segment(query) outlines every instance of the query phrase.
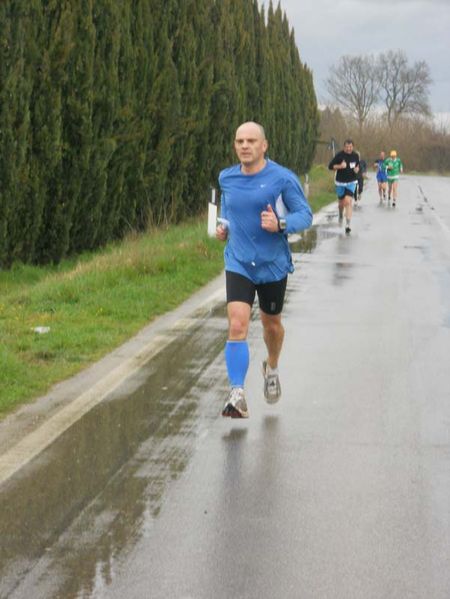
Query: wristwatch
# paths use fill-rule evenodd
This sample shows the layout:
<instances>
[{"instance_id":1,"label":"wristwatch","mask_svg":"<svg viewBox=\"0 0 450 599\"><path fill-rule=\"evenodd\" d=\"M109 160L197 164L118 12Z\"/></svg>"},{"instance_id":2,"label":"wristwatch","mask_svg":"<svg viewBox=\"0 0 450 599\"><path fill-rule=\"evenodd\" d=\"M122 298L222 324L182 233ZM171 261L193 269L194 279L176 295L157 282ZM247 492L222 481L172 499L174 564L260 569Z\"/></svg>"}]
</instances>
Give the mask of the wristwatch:
<instances>
[{"instance_id":1,"label":"wristwatch","mask_svg":"<svg viewBox=\"0 0 450 599\"><path fill-rule=\"evenodd\" d=\"M285 230L287 225L286 220L285 218L279 218L278 224L279 228L280 233L281 232Z\"/></svg>"}]
</instances>

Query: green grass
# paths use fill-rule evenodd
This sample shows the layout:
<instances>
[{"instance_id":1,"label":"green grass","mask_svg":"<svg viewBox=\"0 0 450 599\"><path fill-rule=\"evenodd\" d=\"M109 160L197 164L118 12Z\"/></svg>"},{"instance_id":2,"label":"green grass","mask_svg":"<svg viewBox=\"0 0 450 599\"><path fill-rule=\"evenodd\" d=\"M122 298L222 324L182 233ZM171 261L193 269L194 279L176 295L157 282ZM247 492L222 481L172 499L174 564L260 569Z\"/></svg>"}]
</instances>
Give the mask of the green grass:
<instances>
[{"instance_id":1,"label":"green grass","mask_svg":"<svg viewBox=\"0 0 450 599\"><path fill-rule=\"evenodd\" d=\"M100 252L82 256L77 260L66 261L58 268L33 267L17 265L10 272L0 272L0 336L1 340L0 361L1 382L0 389L0 413L5 413L18 404L45 392L53 383L68 377L99 358L131 336L154 318L175 307L220 272L223 266L223 247L221 243L206 236L203 220L157 231L110 246ZM33 330L38 326L50 327L50 333L40 335Z\"/></svg>"},{"instance_id":2,"label":"green grass","mask_svg":"<svg viewBox=\"0 0 450 599\"><path fill-rule=\"evenodd\" d=\"M17 264L9 271L0 271L0 415L4 415L18 406L46 392L54 383L65 379L91 364L128 339L156 317L176 307L220 272L223 267L223 244L206 236L206 217L177 226L150 231L146 234L129 238L120 243L110 245L98 252L84 254L74 259L65 260L58 266L39 267ZM332 178L324 167L314 167L310 179L310 202L314 212L334 200ZM34 332L35 327L51 327L45 335Z\"/></svg>"},{"instance_id":3,"label":"green grass","mask_svg":"<svg viewBox=\"0 0 450 599\"><path fill-rule=\"evenodd\" d=\"M310 197L309 202L314 212L318 212L322 208L335 200L334 179L332 173L323 165L314 165L310 172Z\"/></svg>"}]
</instances>

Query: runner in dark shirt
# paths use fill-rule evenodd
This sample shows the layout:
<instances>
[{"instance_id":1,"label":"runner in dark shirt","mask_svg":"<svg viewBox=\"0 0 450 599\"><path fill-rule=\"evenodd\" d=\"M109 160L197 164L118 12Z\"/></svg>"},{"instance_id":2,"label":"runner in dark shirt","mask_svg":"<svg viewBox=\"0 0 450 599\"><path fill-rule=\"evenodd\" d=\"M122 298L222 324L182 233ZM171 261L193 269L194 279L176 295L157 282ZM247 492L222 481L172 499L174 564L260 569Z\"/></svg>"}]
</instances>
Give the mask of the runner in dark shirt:
<instances>
[{"instance_id":1,"label":"runner in dark shirt","mask_svg":"<svg viewBox=\"0 0 450 599\"><path fill-rule=\"evenodd\" d=\"M364 187L364 179L366 178L367 166L366 161L360 158L360 168L357 174L357 178L358 184L356 190L354 201L355 208L361 200ZM359 157L360 157L360 152L356 151Z\"/></svg>"},{"instance_id":2,"label":"runner in dark shirt","mask_svg":"<svg viewBox=\"0 0 450 599\"><path fill-rule=\"evenodd\" d=\"M346 224L345 231L348 235L351 231L352 203L358 182L357 178L360 162L358 154L353 149L353 142L350 138L344 141L343 150L337 153L328 165L329 170L335 170L335 183L338 200L339 218L340 225L343 220L343 216L345 211Z\"/></svg>"}]
</instances>

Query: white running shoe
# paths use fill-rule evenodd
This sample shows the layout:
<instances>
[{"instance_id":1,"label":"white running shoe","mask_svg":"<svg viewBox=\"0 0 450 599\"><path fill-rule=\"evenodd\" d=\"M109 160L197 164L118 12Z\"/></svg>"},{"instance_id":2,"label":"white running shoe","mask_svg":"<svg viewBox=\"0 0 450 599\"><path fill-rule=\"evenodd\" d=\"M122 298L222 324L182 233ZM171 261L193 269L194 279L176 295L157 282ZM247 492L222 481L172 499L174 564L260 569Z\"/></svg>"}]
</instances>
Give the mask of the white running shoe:
<instances>
[{"instance_id":1,"label":"white running shoe","mask_svg":"<svg viewBox=\"0 0 450 599\"><path fill-rule=\"evenodd\" d=\"M249 416L247 405L243 388L241 387L233 387L230 392L222 411L222 416L226 417L237 418L248 418Z\"/></svg>"},{"instance_id":2,"label":"white running shoe","mask_svg":"<svg viewBox=\"0 0 450 599\"><path fill-rule=\"evenodd\" d=\"M267 373L268 367L267 361L263 361L262 367L264 379L264 396L267 402L271 404L278 402L281 396L281 387L278 374L271 374Z\"/></svg>"}]
</instances>

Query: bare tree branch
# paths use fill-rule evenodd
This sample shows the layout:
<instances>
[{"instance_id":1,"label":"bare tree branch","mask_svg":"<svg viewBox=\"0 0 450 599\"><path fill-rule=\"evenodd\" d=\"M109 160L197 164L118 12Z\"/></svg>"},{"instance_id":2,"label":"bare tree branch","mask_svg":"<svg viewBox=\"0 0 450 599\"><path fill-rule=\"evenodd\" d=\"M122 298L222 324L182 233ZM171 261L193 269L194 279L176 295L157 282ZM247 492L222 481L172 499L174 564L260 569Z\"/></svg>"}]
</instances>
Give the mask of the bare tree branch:
<instances>
[{"instance_id":1,"label":"bare tree branch","mask_svg":"<svg viewBox=\"0 0 450 599\"><path fill-rule=\"evenodd\" d=\"M391 128L395 125L402 114L415 114L428 117L431 113L428 101L429 87L432 82L429 67L425 61L418 61L412 66L408 66L408 62L405 54L400 51L389 51L380 55L378 59L377 70L381 91L381 96L386 107L388 123Z\"/></svg>"},{"instance_id":2,"label":"bare tree branch","mask_svg":"<svg viewBox=\"0 0 450 599\"><path fill-rule=\"evenodd\" d=\"M326 85L329 93L336 103L352 114L357 121L361 132L373 106L377 102L379 91L379 80L377 76L378 71L373 57L359 56L351 56L347 55L340 58L339 62L330 68L330 75L326 81Z\"/></svg>"}]
</instances>

